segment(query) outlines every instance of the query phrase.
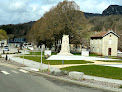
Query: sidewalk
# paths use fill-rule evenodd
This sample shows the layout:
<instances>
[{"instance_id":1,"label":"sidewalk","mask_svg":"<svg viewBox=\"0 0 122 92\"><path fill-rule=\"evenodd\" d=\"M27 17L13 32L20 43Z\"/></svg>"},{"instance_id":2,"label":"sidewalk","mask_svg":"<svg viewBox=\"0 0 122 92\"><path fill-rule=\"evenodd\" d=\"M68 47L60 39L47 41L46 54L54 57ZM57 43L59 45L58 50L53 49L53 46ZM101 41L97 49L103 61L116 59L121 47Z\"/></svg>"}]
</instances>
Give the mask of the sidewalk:
<instances>
[{"instance_id":1,"label":"sidewalk","mask_svg":"<svg viewBox=\"0 0 122 92\"><path fill-rule=\"evenodd\" d=\"M27 51L23 51L21 50L22 53L16 55L14 54L8 54L8 59L9 59L18 63L23 64L29 67L24 67L24 68L32 70L36 70L36 71L40 69L44 70L47 69L48 69L48 65L44 64L42 64L42 68L41 66L41 57L40 59L40 63L38 62L32 61L34 60L29 60L18 57L15 56L23 55L23 52L25 54L29 54L29 52ZM55 71L60 69L60 68L49 65L50 70L55 70ZM5 57L7 55L2 55L2 57ZM42 62L43 63L43 60Z\"/></svg>"}]
</instances>

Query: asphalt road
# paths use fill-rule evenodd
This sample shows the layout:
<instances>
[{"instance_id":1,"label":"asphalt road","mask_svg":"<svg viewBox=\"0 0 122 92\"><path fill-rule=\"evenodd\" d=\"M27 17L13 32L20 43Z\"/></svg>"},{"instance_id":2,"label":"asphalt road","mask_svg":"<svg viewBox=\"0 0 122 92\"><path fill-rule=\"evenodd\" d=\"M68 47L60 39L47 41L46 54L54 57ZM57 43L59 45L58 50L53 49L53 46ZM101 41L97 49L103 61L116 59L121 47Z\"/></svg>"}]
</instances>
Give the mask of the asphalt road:
<instances>
[{"instance_id":1,"label":"asphalt road","mask_svg":"<svg viewBox=\"0 0 122 92\"><path fill-rule=\"evenodd\" d=\"M0 92L106 92L104 91L103 91L96 89L91 88L83 87L73 84L61 81L54 79L53 79L39 75L40 74L30 73L28 72L21 69L22 70L18 69L12 68L5 66L0 65Z\"/></svg>"}]
</instances>

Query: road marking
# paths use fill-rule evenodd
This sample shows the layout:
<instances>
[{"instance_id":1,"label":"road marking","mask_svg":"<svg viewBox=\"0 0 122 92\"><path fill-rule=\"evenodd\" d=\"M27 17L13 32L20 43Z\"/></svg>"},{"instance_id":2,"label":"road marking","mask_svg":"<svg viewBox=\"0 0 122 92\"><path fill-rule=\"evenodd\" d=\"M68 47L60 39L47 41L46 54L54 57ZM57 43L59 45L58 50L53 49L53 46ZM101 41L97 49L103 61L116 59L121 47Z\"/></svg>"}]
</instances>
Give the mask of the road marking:
<instances>
[{"instance_id":1,"label":"road marking","mask_svg":"<svg viewBox=\"0 0 122 92\"><path fill-rule=\"evenodd\" d=\"M5 71L1 71L2 73L6 75L9 74L11 74Z\"/></svg>"},{"instance_id":2,"label":"road marking","mask_svg":"<svg viewBox=\"0 0 122 92\"><path fill-rule=\"evenodd\" d=\"M18 70L25 73L28 73L28 71L22 69Z\"/></svg>"},{"instance_id":3,"label":"road marking","mask_svg":"<svg viewBox=\"0 0 122 92\"><path fill-rule=\"evenodd\" d=\"M18 73L18 72L14 70L10 70L14 73Z\"/></svg>"}]
</instances>

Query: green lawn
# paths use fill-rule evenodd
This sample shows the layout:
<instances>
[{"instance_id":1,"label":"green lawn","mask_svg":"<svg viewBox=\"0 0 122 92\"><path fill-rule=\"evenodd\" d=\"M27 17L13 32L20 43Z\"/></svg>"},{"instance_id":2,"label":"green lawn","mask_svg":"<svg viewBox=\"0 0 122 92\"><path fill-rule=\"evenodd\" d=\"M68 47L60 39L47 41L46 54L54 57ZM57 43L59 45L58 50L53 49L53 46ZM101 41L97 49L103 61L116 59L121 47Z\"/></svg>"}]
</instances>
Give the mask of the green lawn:
<instances>
[{"instance_id":1,"label":"green lawn","mask_svg":"<svg viewBox=\"0 0 122 92\"><path fill-rule=\"evenodd\" d=\"M30 52L30 54L25 54L28 55L41 55L41 52ZM44 53L43 54L44 56Z\"/></svg>"},{"instance_id":2,"label":"green lawn","mask_svg":"<svg viewBox=\"0 0 122 92\"><path fill-rule=\"evenodd\" d=\"M81 55L81 53L71 53L74 55Z\"/></svg>"},{"instance_id":3,"label":"green lawn","mask_svg":"<svg viewBox=\"0 0 122 92\"><path fill-rule=\"evenodd\" d=\"M86 61L82 60L63 60L64 62L64 64L80 64L93 63L93 62ZM43 56L43 61L42 61L44 64L48 64L48 61L50 65L58 65L62 64L62 60L48 60L44 59L44 58ZM32 60L37 62L41 62L41 58L42 57L30 56L24 56L25 60L26 59ZM19 56L22 58L23 58L23 56Z\"/></svg>"},{"instance_id":4,"label":"green lawn","mask_svg":"<svg viewBox=\"0 0 122 92\"><path fill-rule=\"evenodd\" d=\"M89 56L99 56L96 54L89 54Z\"/></svg>"},{"instance_id":5,"label":"green lawn","mask_svg":"<svg viewBox=\"0 0 122 92\"><path fill-rule=\"evenodd\" d=\"M41 53L42 52L30 52L30 54L25 54L28 55L41 55ZM51 55L56 55L58 53L51 53ZM43 55L44 55L44 51L42 54Z\"/></svg>"},{"instance_id":6,"label":"green lawn","mask_svg":"<svg viewBox=\"0 0 122 92\"><path fill-rule=\"evenodd\" d=\"M109 62L117 62L122 63L122 60L100 60L98 61Z\"/></svg>"},{"instance_id":7,"label":"green lawn","mask_svg":"<svg viewBox=\"0 0 122 92\"><path fill-rule=\"evenodd\" d=\"M122 80L122 68L110 67L106 66L92 65L83 65L81 66L74 66L70 67L62 68L62 70L71 71L85 72L84 73L84 74L89 75L101 77L110 78L114 79L118 79Z\"/></svg>"},{"instance_id":8,"label":"green lawn","mask_svg":"<svg viewBox=\"0 0 122 92\"><path fill-rule=\"evenodd\" d=\"M121 57L113 56L107 56L108 58L115 59L122 59ZM102 58L105 58L105 56L102 56Z\"/></svg>"},{"instance_id":9,"label":"green lawn","mask_svg":"<svg viewBox=\"0 0 122 92\"><path fill-rule=\"evenodd\" d=\"M28 55L41 55L41 52L30 52L30 54L25 54ZM74 55L81 55L81 53L71 53ZM89 54L89 56L97 56L99 55L93 54ZM51 55L57 55L57 53L51 53ZM43 54L44 56L44 53Z\"/></svg>"}]
</instances>

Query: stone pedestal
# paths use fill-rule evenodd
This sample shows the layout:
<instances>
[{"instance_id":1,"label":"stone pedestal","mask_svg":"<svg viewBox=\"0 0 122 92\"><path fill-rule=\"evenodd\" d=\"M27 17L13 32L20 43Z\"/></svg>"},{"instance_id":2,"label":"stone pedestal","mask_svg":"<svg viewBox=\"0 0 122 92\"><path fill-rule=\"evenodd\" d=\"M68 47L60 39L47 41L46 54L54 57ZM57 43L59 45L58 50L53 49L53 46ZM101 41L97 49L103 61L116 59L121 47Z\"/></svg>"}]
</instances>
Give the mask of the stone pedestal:
<instances>
[{"instance_id":1,"label":"stone pedestal","mask_svg":"<svg viewBox=\"0 0 122 92\"><path fill-rule=\"evenodd\" d=\"M83 78L84 73L80 72L72 71L73 72L69 72L69 76L71 79L82 80Z\"/></svg>"},{"instance_id":2,"label":"stone pedestal","mask_svg":"<svg viewBox=\"0 0 122 92\"><path fill-rule=\"evenodd\" d=\"M61 48L60 54L59 52L57 55L61 55L68 56L73 55L70 53L69 44L69 35L63 35Z\"/></svg>"}]
</instances>

